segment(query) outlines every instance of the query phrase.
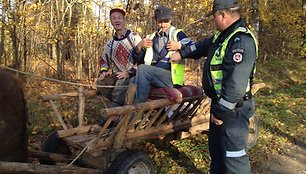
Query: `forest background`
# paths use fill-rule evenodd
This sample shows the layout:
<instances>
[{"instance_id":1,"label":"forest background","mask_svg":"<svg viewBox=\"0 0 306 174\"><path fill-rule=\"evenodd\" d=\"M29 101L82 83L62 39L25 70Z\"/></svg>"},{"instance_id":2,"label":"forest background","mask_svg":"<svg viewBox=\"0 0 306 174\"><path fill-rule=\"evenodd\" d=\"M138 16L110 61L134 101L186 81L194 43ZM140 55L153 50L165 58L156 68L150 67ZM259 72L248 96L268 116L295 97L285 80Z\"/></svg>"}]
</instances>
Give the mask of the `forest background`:
<instances>
[{"instance_id":1,"label":"forest background","mask_svg":"<svg viewBox=\"0 0 306 174\"><path fill-rule=\"evenodd\" d=\"M128 19L127 26L130 30L138 31L143 37L155 30L156 26L153 16L153 10L159 4L171 7L175 12L173 23L176 27L184 29L188 36L196 40L211 35L214 31L212 19L203 17L211 8L211 1L207 0L170 0L166 1L150 0L123 0L114 2L103 0L4 0L0 2L1 13L0 34L0 65L9 66L21 70L36 73L38 69L43 67L44 75L48 77L56 75L57 78L62 79L68 78L72 75L76 80L86 79L90 80L96 77L98 70L98 61L104 45L113 33L109 20L109 9L120 2L126 10ZM305 9L303 12L303 6L305 6L305 0L292 0L288 1L276 0L243 0L243 15L251 28L257 33L260 45L260 54L259 61L275 59L287 59L293 57L305 57ZM72 72L70 68L74 68Z\"/></svg>"},{"instance_id":2,"label":"forest background","mask_svg":"<svg viewBox=\"0 0 306 174\"><path fill-rule=\"evenodd\" d=\"M105 44L114 32L109 22L109 11L116 3L120 2L127 11L127 28L138 32L143 37L155 30L156 26L153 16L153 10L158 4L167 6L175 10L173 22L174 26L181 28L195 41L213 34L214 28L212 19L203 17L211 8L212 0L124 0L118 1L104 0L0 0L0 65L29 73L37 76L23 75L19 74L24 83L29 111L29 134L32 148L39 149L41 139L35 139L40 136L44 137L53 130L60 128L60 124L52 116L50 106L40 101L40 96L51 93L60 93L75 89L78 87L59 83L36 77L49 78L85 84L94 84L98 71L98 61ZM288 146L297 145L305 151L306 146L305 113L305 74L306 38L306 0L241 0L243 7L243 17L259 39L259 50L257 82L264 82L269 86L257 95L258 106L256 110L262 121L259 144L250 151L257 157L252 159L252 166L261 166L268 154L283 154L288 152ZM207 152L207 143L205 135L194 138L172 143L171 148L175 147L185 154L190 162L174 160L175 157L170 158L171 152L160 152L164 148L156 144L154 148L152 144L146 145L160 173L204 173L208 171L209 158ZM63 117L76 117L74 110L65 111L72 103L56 103L63 108ZM86 110L88 118L94 113L98 113L103 105L89 104ZM201 69L202 62L187 61L188 70L193 74L192 70ZM168 165L160 164L159 158L164 158ZM199 83L198 78L186 77ZM156 145L160 147L156 154Z\"/></svg>"}]
</instances>

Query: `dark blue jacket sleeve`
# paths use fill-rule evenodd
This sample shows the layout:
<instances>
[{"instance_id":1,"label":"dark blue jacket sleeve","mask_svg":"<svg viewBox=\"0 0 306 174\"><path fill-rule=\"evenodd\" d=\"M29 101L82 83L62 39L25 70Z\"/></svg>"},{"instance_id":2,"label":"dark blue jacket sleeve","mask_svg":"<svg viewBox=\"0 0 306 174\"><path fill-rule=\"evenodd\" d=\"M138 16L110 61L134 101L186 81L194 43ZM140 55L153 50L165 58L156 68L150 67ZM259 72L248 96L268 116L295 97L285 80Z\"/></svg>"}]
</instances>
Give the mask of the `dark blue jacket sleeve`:
<instances>
[{"instance_id":1,"label":"dark blue jacket sleeve","mask_svg":"<svg viewBox=\"0 0 306 174\"><path fill-rule=\"evenodd\" d=\"M207 57L208 52L209 48L212 43L212 39L214 38L210 37L212 38L204 39L202 40L191 44L191 45L186 46L182 46L181 50L179 51L183 59L185 58L189 58L198 59L202 57Z\"/></svg>"},{"instance_id":2,"label":"dark blue jacket sleeve","mask_svg":"<svg viewBox=\"0 0 306 174\"><path fill-rule=\"evenodd\" d=\"M183 45L181 46L189 46L193 44L194 43L183 31L179 31L181 32L178 32L177 36L177 40Z\"/></svg>"}]
</instances>

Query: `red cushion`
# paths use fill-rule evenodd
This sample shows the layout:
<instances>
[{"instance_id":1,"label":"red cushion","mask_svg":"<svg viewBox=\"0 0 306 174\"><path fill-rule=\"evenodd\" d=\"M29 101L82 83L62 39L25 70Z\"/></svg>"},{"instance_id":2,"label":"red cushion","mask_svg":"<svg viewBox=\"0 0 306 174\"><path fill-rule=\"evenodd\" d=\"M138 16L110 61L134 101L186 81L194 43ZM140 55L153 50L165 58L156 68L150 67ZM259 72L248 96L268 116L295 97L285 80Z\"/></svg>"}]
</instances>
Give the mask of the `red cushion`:
<instances>
[{"instance_id":1,"label":"red cushion","mask_svg":"<svg viewBox=\"0 0 306 174\"><path fill-rule=\"evenodd\" d=\"M149 98L152 99L168 98L170 101L174 102L178 102L182 101L182 95L179 90L174 88L168 87L165 87L161 88L152 88L150 89Z\"/></svg>"},{"instance_id":2,"label":"red cushion","mask_svg":"<svg viewBox=\"0 0 306 174\"><path fill-rule=\"evenodd\" d=\"M149 98L152 99L168 98L170 100L174 102L178 102L182 101L183 98L188 97L194 96L203 95L203 90L201 87L195 86L188 85L181 87L176 89L176 88L165 87L163 88L151 88L149 95Z\"/></svg>"},{"instance_id":3,"label":"red cushion","mask_svg":"<svg viewBox=\"0 0 306 174\"><path fill-rule=\"evenodd\" d=\"M181 92L183 98L188 97L196 96L201 95L203 95L203 91L202 87L196 86L186 85L180 88L177 89Z\"/></svg>"}]
</instances>

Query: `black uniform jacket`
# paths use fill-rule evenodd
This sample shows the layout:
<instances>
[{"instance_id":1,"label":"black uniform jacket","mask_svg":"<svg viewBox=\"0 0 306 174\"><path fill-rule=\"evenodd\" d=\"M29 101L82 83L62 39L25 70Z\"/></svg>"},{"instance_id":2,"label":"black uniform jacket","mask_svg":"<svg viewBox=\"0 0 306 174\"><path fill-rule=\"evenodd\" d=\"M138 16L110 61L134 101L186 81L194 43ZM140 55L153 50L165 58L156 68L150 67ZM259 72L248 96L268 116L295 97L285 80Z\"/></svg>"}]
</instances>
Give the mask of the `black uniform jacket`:
<instances>
[{"instance_id":1,"label":"black uniform jacket","mask_svg":"<svg viewBox=\"0 0 306 174\"><path fill-rule=\"evenodd\" d=\"M242 100L246 92L247 85L249 79L253 80L253 70L255 66L255 62L257 57L255 41L250 34L239 32L232 36L228 43L227 47L221 68L222 68L223 74L221 96L218 98L214 88L211 76L210 67L210 63L214 53L218 45L223 43L224 40L237 28L241 26L246 27L245 22L241 19L239 19L220 34L215 43L212 43L213 37L196 42L195 44L187 47L182 48L180 51L182 58L189 58L198 59L202 57L207 57L207 60L204 66L202 82L203 88L207 96L212 99L212 103L216 104L217 109L226 110L227 108L220 106L217 102L222 98L227 101L232 103L236 103ZM235 59L235 55L239 55L239 60Z\"/></svg>"}]
</instances>

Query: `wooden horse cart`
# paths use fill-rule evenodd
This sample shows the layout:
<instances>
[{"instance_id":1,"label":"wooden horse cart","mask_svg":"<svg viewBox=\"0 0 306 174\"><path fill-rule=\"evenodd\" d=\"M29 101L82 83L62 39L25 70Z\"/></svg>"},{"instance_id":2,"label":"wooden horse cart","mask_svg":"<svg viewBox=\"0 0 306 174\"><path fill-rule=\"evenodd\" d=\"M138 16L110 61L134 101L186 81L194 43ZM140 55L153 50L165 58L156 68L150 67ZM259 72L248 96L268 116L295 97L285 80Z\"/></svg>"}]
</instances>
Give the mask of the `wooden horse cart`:
<instances>
[{"instance_id":1,"label":"wooden horse cart","mask_svg":"<svg viewBox=\"0 0 306 174\"><path fill-rule=\"evenodd\" d=\"M203 92L201 87L186 86L181 89L159 89L151 91L150 97L151 99L143 103L135 104L133 102L136 87L130 84L126 99L126 105L119 107L102 109L101 114L107 118L105 124L101 126L97 124L85 125L83 116L85 101L85 97L91 97L96 95L96 91L86 91L81 87L78 93L72 93L44 96L43 101L50 101L52 108L57 111L52 101L69 96L75 97L79 97L79 106L78 122L78 126L73 128L67 128L63 122L62 118L58 115L58 117L63 126L64 130L59 130L49 135L44 144L42 151L30 151L30 155L35 158L39 158L40 163L39 165L24 163L22 167L18 171L25 171L28 173L89 173L148 174L156 173L152 161L148 155L143 151L133 149L134 143L157 138L165 140L169 140L185 138L191 135L209 131L209 114L210 100ZM250 119L249 144L251 146L255 144L258 134L258 119L254 116ZM1 163L0 168L6 165L10 172L14 168L13 163Z\"/></svg>"}]
</instances>

